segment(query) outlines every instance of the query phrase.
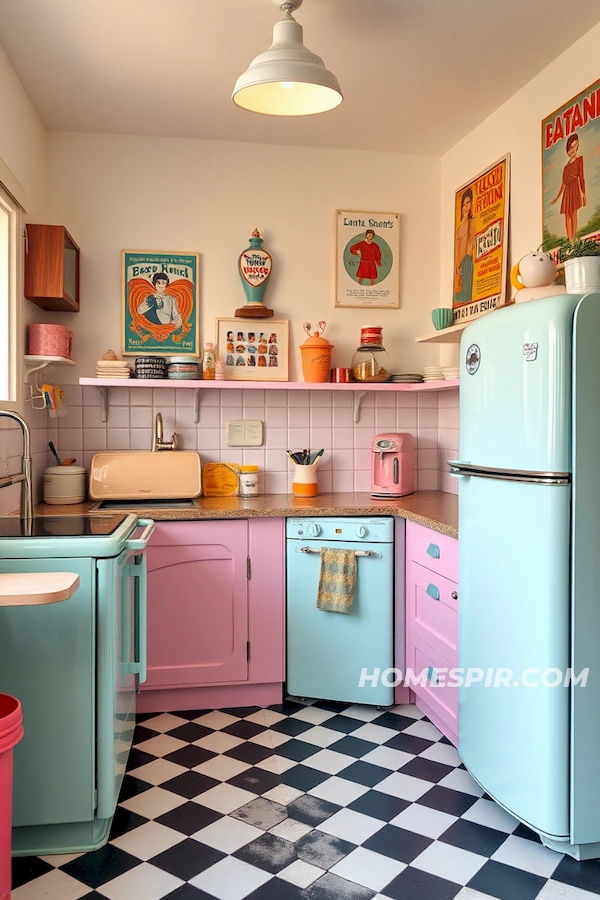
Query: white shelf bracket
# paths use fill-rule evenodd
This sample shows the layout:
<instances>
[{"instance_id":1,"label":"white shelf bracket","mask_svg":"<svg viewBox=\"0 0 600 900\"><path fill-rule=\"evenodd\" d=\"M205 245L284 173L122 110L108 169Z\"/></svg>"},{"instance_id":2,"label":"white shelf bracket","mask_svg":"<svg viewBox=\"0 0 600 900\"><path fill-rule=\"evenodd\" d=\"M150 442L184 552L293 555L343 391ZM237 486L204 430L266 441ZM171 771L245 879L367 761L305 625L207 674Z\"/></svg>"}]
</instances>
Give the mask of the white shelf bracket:
<instances>
[{"instance_id":1,"label":"white shelf bracket","mask_svg":"<svg viewBox=\"0 0 600 900\"><path fill-rule=\"evenodd\" d=\"M197 425L200 421L200 401L201 393L200 389L196 389L194 397L194 421Z\"/></svg>"},{"instance_id":2,"label":"white shelf bracket","mask_svg":"<svg viewBox=\"0 0 600 900\"><path fill-rule=\"evenodd\" d=\"M353 420L356 425L360 420L360 412L362 400L367 392L366 390L353 392Z\"/></svg>"},{"instance_id":3,"label":"white shelf bracket","mask_svg":"<svg viewBox=\"0 0 600 900\"><path fill-rule=\"evenodd\" d=\"M98 387L98 389L100 396L101 422L106 423L108 419L108 391L107 387Z\"/></svg>"}]
</instances>

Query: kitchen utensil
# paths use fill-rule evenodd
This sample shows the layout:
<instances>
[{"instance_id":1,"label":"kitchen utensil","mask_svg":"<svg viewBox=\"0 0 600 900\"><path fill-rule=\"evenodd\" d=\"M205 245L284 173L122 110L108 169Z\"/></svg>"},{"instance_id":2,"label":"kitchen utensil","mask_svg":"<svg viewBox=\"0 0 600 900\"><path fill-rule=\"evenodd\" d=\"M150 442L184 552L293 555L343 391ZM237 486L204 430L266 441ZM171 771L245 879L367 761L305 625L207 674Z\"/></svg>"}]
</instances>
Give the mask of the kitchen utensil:
<instances>
[{"instance_id":1,"label":"kitchen utensil","mask_svg":"<svg viewBox=\"0 0 600 900\"><path fill-rule=\"evenodd\" d=\"M56 450L54 445L52 441L51 440L48 444L48 445L55 459L56 459L57 465L61 466L61 461Z\"/></svg>"},{"instance_id":2,"label":"kitchen utensil","mask_svg":"<svg viewBox=\"0 0 600 900\"><path fill-rule=\"evenodd\" d=\"M379 498L397 498L415 491L415 460L414 441L412 435L405 433L389 433L376 435L372 444L372 475L371 496Z\"/></svg>"},{"instance_id":3,"label":"kitchen utensil","mask_svg":"<svg viewBox=\"0 0 600 900\"><path fill-rule=\"evenodd\" d=\"M450 308L437 308L432 310L431 316L433 324L436 330L441 330L452 325L453 319L453 310Z\"/></svg>"},{"instance_id":4,"label":"kitchen utensil","mask_svg":"<svg viewBox=\"0 0 600 900\"><path fill-rule=\"evenodd\" d=\"M325 321L320 321L316 331L311 334L312 328L311 323L305 322L303 328L309 336L305 342L300 347L302 358L302 369L305 382L316 383L328 381L331 359L331 352L334 346L321 336L326 326Z\"/></svg>"}]
</instances>

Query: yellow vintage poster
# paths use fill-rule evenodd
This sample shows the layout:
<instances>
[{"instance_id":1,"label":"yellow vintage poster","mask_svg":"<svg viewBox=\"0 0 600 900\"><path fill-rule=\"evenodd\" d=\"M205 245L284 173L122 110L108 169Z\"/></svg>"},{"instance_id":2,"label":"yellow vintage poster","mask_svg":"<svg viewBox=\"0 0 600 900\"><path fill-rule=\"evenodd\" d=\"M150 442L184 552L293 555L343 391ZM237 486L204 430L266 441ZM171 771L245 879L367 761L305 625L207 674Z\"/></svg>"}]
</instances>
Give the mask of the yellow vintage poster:
<instances>
[{"instance_id":1,"label":"yellow vintage poster","mask_svg":"<svg viewBox=\"0 0 600 900\"><path fill-rule=\"evenodd\" d=\"M507 234L509 199L509 168L510 158L509 153L455 192L454 265L453 294L453 316L455 324L481 315L504 304L506 295L507 271Z\"/></svg>"}]
</instances>

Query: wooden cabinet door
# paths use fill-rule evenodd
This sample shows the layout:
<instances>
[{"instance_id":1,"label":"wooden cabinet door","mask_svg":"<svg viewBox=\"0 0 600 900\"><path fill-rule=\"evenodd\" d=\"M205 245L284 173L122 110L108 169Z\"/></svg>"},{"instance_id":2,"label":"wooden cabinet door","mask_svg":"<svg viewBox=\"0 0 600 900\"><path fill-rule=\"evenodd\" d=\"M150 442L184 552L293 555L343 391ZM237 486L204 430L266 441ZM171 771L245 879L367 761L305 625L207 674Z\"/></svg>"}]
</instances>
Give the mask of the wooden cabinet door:
<instances>
[{"instance_id":1,"label":"wooden cabinet door","mask_svg":"<svg viewBox=\"0 0 600 900\"><path fill-rule=\"evenodd\" d=\"M148 579L148 624L147 679L142 688L196 687L213 684L246 681L248 677L248 583L247 579L248 535L248 520L213 521L158 522L147 551Z\"/></svg>"},{"instance_id":2,"label":"wooden cabinet door","mask_svg":"<svg viewBox=\"0 0 600 900\"><path fill-rule=\"evenodd\" d=\"M25 227L27 235L24 268L24 293L27 298L43 309L72 312L79 312L79 248L63 225L29 224Z\"/></svg>"}]
</instances>

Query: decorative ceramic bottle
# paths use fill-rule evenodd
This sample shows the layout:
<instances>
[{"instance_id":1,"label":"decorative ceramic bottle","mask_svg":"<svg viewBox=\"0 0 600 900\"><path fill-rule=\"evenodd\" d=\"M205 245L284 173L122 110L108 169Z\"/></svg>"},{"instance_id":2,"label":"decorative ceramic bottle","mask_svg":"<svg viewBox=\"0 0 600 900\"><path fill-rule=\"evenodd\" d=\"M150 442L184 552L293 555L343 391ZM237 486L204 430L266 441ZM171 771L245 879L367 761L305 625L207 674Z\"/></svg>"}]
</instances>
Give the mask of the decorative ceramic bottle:
<instances>
[{"instance_id":1,"label":"decorative ceramic bottle","mask_svg":"<svg viewBox=\"0 0 600 900\"><path fill-rule=\"evenodd\" d=\"M262 301L272 269L272 259L269 253L261 248L263 241L257 228L255 228L250 239L250 246L243 251L239 257L238 266L240 276L246 297L246 306L235 310L235 317L269 318L274 315L273 310L267 308Z\"/></svg>"}]
</instances>

